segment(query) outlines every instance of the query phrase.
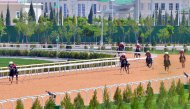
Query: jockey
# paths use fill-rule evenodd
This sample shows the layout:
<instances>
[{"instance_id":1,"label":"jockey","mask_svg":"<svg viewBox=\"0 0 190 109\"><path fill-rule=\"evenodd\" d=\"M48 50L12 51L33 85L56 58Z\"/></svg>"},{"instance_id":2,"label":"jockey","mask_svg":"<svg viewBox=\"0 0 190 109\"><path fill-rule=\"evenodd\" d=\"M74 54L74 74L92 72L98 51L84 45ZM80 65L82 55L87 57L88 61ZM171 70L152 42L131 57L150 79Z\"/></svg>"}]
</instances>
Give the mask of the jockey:
<instances>
[{"instance_id":1,"label":"jockey","mask_svg":"<svg viewBox=\"0 0 190 109\"><path fill-rule=\"evenodd\" d=\"M170 57L168 52L165 52L164 56L164 60L169 60Z\"/></svg>"},{"instance_id":2,"label":"jockey","mask_svg":"<svg viewBox=\"0 0 190 109\"><path fill-rule=\"evenodd\" d=\"M148 50L145 55L146 55L146 61L148 67L148 64L152 63L152 60L150 51Z\"/></svg>"},{"instance_id":3,"label":"jockey","mask_svg":"<svg viewBox=\"0 0 190 109\"><path fill-rule=\"evenodd\" d=\"M9 82L11 80L10 77L14 75L13 72L13 63L14 62L10 61L8 66L9 70Z\"/></svg>"},{"instance_id":4,"label":"jockey","mask_svg":"<svg viewBox=\"0 0 190 109\"><path fill-rule=\"evenodd\" d=\"M180 56L179 59L181 63L183 58L185 62L186 60L186 58L184 53L184 49L181 49L179 53L180 53Z\"/></svg>"},{"instance_id":5,"label":"jockey","mask_svg":"<svg viewBox=\"0 0 190 109\"><path fill-rule=\"evenodd\" d=\"M121 51L125 50L124 49L124 43L120 43L118 46L118 50Z\"/></svg>"},{"instance_id":6,"label":"jockey","mask_svg":"<svg viewBox=\"0 0 190 109\"><path fill-rule=\"evenodd\" d=\"M181 49L179 53L181 54L179 55L184 55L184 49Z\"/></svg>"},{"instance_id":7,"label":"jockey","mask_svg":"<svg viewBox=\"0 0 190 109\"><path fill-rule=\"evenodd\" d=\"M127 58L125 53L123 53L120 57L121 67L124 67L125 65L128 66L129 64L127 60Z\"/></svg>"},{"instance_id":8,"label":"jockey","mask_svg":"<svg viewBox=\"0 0 190 109\"><path fill-rule=\"evenodd\" d=\"M136 44L136 48L135 52L140 52L141 47L139 43Z\"/></svg>"}]
</instances>

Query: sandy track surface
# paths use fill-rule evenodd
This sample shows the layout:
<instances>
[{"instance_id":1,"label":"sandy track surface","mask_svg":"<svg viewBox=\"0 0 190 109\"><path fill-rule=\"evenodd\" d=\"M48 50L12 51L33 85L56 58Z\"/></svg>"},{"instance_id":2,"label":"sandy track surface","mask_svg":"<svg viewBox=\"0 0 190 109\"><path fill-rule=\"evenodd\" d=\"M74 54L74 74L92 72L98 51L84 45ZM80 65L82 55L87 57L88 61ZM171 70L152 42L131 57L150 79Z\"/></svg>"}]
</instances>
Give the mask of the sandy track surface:
<instances>
[{"instance_id":1,"label":"sandy track surface","mask_svg":"<svg viewBox=\"0 0 190 109\"><path fill-rule=\"evenodd\" d=\"M186 64L186 68L184 69L181 68L181 64L179 62L179 56L177 55L171 55L170 57L171 61L171 65L169 73L168 73L164 71L163 62L163 55L158 55L158 56L154 61L154 63L153 68L147 68L145 65L145 60L137 61L130 62L130 74L126 74L125 72L120 73L119 68L120 67L109 68L105 68L87 71L83 71L71 72L56 74L45 75L26 77L21 77L19 78L19 82L17 85L15 82L11 85L8 79L4 79L0 80L0 100L12 98L17 98L25 96L34 95L44 94L46 90L54 92L62 92L64 91L77 89L94 87L99 86L109 85L117 83L123 83L132 82L151 79L161 78L176 75L182 75L184 71L188 73L190 62L190 56L186 56L187 60Z\"/></svg>"}]
</instances>

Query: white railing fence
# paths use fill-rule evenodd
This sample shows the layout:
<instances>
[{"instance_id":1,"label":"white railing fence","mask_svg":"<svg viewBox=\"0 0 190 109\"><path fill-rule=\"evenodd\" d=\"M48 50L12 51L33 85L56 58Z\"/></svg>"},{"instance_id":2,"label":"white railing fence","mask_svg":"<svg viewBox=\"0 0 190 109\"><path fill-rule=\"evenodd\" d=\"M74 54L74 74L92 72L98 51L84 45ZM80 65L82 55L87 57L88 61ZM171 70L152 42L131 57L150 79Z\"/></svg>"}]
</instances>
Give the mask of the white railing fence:
<instances>
[{"instance_id":1,"label":"white railing fence","mask_svg":"<svg viewBox=\"0 0 190 109\"><path fill-rule=\"evenodd\" d=\"M77 93L81 93L81 96L84 98L85 104L88 104L92 96L93 92L93 91L97 90L98 96L97 94L99 102L102 102L103 97L103 93L105 86L108 90L110 95L110 99L113 100L113 95L115 91L116 88L118 87L123 90L127 85L131 86L132 90L133 90L140 84L142 84L145 91L146 89L146 84L147 86L148 82L151 82L153 88L155 93L159 93L158 92L160 86L160 82L164 82L167 89L171 86L172 81L175 81L176 84L179 79L184 83L188 82L186 76L182 75L178 76L173 76L164 78L160 78L148 80L139 81L135 82L131 82L125 83L115 84L104 86L95 87L89 88L80 89L76 90L72 90L61 92L55 92L53 93L57 96L55 100L58 105L60 105L60 103L63 99L63 98L66 93L70 95L72 99L75 97L76 97ZM0 100L1 108L2 109L6 109L5 106L9 105L9 107L10 109L14 109L16 104L16 101L19 99L21 99L23 102L25 107L30 108L32 104L36 98L40 98L39 99L44 109L45 104L45 100L47 100L50 96L47 94L40 94L42 95L28 96L23 97L19 98L14 98L4 100ZM33 101L29 104L26 102L28 102L27 100ZM11 107L10 105L11 102ZM27 107L26 105L27 103Z\"/></svg>"}]
</instances>

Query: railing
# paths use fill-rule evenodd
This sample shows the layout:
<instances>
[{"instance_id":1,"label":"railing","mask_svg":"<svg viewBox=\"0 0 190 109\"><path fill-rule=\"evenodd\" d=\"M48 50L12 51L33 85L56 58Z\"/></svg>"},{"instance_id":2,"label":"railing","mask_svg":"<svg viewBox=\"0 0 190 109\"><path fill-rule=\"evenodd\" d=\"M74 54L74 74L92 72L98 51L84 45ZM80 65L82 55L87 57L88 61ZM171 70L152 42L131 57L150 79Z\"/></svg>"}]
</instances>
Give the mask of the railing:
<instances>
[{"instance_id":1,"label":"railing","mask_svg":"<svg viewBox=\"0 0 190 109\"><path fill-rule=\"evenodd\" d=\"M158 93L159 88L160 84L161 80L162 81L167 84L166 88L168 89L171 85L172 80L173 81L177 82L179 78L184 84L185 82L186 84L187 80L186 76L182 75L179 76L173 76L164 78L160 78L147 80L132 82L125 83L115 84L104 86L95 87L89 88L80 89L76 90L72 90L61 92L55 92L54 94L58 96L55 100L59 103L63 98L63 97L66 93L70 95L70 96L75 95L78 93L81 93L82 97L85 98L85 104L88 104L91 96L90 95L94 92L92 91L97 90L97 93L102 95L99 96L102 98L97 98L101 100L100 102L102 102L102 99L103 91L105 87L108 88L108 89L110 96L111 101L114 93L116 88L119 87L123 90L127 85L130 85L133 89L137 87L140 84L142 84L145 90L147 82L151 82L155 93ZM25 106L25 101L30 99L31 101L32 99L31 106L35 99L35 98L39 98L41 102L43 109L44 109L45 100L50 97L49 96L48 94L40 94L42 95L28 96L27 96L19 98L13 98L4 100L0 100L1 108L2 109L4 109L4 105L7 103L12 103L12 109L14 109L15 103L18 99L21 99Z\"/></svg>"},{"instance_id":2,"label":"railing","mask_svg":"<svg viewBox=\"0 0 190 109\"><path fill-rule=\"evenodd\" d=\"M82 61L78 61L65 64L59 64L61 63L50 65L52 64L44 65L35 67L23 68L21 67L17 70L19 71L19 75L23 76L44 74L57 73L57 72L59 73L69 71L87 70L92 69L106 67L111 67L118 66L119 64L119 59L117 58L108 58L104 59L97 59ZM8 76L8 74L9 70L7 69L3 70L0 70L0 79L9 77ZM129 58L128 61L134 61L138 62L138 60L145 60L145 57L141 58ZM156 56L157 58L157 55L153 55L153 60Z\"/></svg>"}]
</instances>

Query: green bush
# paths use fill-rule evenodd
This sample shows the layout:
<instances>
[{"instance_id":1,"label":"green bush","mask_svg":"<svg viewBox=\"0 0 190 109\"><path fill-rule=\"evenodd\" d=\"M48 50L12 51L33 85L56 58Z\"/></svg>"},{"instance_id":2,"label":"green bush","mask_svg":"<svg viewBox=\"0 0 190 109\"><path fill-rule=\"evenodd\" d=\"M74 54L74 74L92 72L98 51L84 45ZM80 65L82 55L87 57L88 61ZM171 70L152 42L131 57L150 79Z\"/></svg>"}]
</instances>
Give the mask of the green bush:
<instances>
[{"instance_id":1,"label":"green bush","mask_svg":"<svg viewBox=\"0 0 190 109\"><path fill-rule=\"evenodd\" d=\"M149 82L147 86L146 94L146 98L144 104L145 109L155 109L153 108L153 104L154 94L152 86L151 88L151 83Z\"/></svg>"},{"instance_id":2,"label":"green bush","mask_svg":"<svg viewBox=\"0 0 190 109\"><path fill-rule=\"evenodd\" d=\"M179 96L181 89L181 80L179 79L177 83L176 90L176 91Z\"/></svg>"},{"instance_id":3,"label":"green bush","mask_svg":"<svg viewBox=\"0 0 190 109\"><path fill-rule=\"evenodd\" d=\"M133 48L131 47L125 47L125 50L128 51L133 51Z\"/></svg>"},{"instance_id":4,"label":"green bush","mask_svg":"<svg viewBox=\"0 0 190 109\"><path fill-rule=\"evenodd\" d=\"M74 109L74 107L72 103L71 104L71 99L69 95L66 93L66 94L62 102L61 101L61 106L65 108L63 109Z\"/></svg>"},{"instance_id":5,"label":"green bush","mask_svg":"<svg viewBox=\"0 0 190 109\"><path fill-rule=\"evenodd\" d=\"M42 109L42 107L38 99L39 98L37 98L32 105L31 109Z\"/></svg>"},{"instance_id":6,"label":"green bush","mask_svg":"<svg viewBox=\"0 0 190 109\"><path fill-rule=\"evenodd\" d=\"M140 100L141 100L144 95L144 90L142 84L143 83L140 83L137 88L137 95Z\"/></svg>"},{"instance_id":7,"label":"green bush","mask_svg":"<svg viewBox=\"0 0 190 109\"><path fill-rule=\"evenodd\" d=\"M122 103L122 96L121 91L119 87L118 86L115 92L114 96L113 100L114 98L114 102L117 106L118 105Z\"/></svg>"},{"instance_id":8,"label":"green bush","mask_svg":"<svg viewBox=\"0 0 190 109\"><path fill-rule=\"evenodd\" d=\"M167 92L164 85L164 84L163 80L160 84L160 87L158 96L156 101L158 108L163 109L165 104L165 101L167 97Z\"/></svg>"},{"instance_id":9,"label":"green bush","mask_svg":"<svg viewBox=\"0 0 190 109\"><path fill-rule=\"evenodd\" d=\"M123 92L123 101L127 103L130 103L132 99L132 90L130 86L128 85L127 85L125 90Z\"/></svg>"},{"instance_id":10,"label":"green bush","mask_svg":"<svg viewBox=\"0 0 190 109\"><path fill-rule=\"evenodd\" d=\"M168 99L171 104L174 104L174 102L176 94L176 88L175 81L173 80L170 88L168 92Z\"/></svg>"},{"instance_id":11,"label":"green bush","mask_svg":"<svg viewBox=\"0 0 190 109\"><path fill-rule=\"evenodd\" d=\"M78 93L76 98L74 100L74 109L84 109L85 107L84 103L83 98L82 98L80 93Z\"/></svg>"},{"instance_id":12,"label":"green bush","mask_svg":"<svg viewBox=\"0 0 190 109\"><path fill-rule=\"evenodd\" d=\"M173 109L172 104L169 99L167 99L164 106L164 109Z\"/></svg>"},{"instance_id":13,"label":"green bush","mask_svg":"<svg viewBox=\"0 0 190 109\"><path fill-rule=\"evenodd\" d=\"M22 100L18 99L20 100L17 100L16 104L17 102L16 106L16 109L24 109L24 106Z\"/></svg>"},{"instance_id":14,"label":"green bush","mask_svg":"<svg viewBox=\"0 0 190 109\"><path fill-rule=\"evenodd\" d=\"M134 92L134 97L131 104L131 109L140 109L140 102L138 98L137 89L135 89Z\"/></svg>"},{"instance_id":15,"label":"green bush","mask_svg":"<svg viewBox=\"0 0 190 109\"><path fill-rule=\"evenodd\" d=\"M97 91L95 89L94 94L91 100L90 99L90 103L88 109L99 109L99 103L97 99Z\"/></svg>"},{"instance_id":16,"label":"green bush","mask_svg":"<svg viewBox=\"0 0 190 109\"><path fill-rule=\"evenodd\" d=\"M46 101L44 109L54 109L55 107L56 106L54 101L53 98L50 98Z\"/></svg>"},{"instance_id":17,"label":"green bush","mask_svg":"<svg viewBox=\"0 0 190 109\"><path fill-rule=\"evenodd\" d=\"M111 104L110 100L109 93L106 87L104 88L103 97L103 109L111 109Z\"/></svg>"},{"instance_id":18,"label":"green bush","mask_svg":"<svg viewBox=\"0 0 190 109\"><path fill-rule=\"evenodd\" d=\"M53 46L52 45L48 45L48 48L53 48Z\"/></svg>"}]
</instances>

